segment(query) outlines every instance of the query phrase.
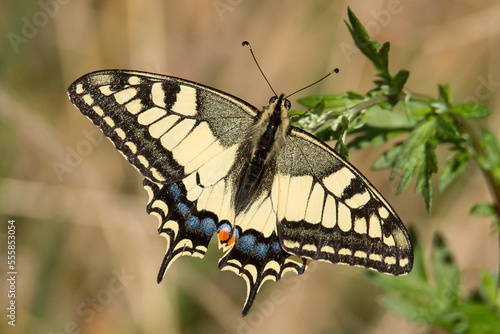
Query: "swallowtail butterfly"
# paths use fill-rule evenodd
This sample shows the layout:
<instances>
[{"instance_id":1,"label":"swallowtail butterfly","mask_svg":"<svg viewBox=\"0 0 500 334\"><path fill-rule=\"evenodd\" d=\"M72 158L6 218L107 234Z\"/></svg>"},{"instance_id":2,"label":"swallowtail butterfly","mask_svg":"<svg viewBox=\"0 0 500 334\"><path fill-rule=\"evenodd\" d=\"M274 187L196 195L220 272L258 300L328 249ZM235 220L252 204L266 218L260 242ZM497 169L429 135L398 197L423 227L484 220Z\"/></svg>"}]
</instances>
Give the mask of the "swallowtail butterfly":
<instances>
[{"instance_id":1,"label":"swallowtail butterfly","mask_svg":"<svg viewBox=\"0 0 500 334\"><path fill-rule=\"evenodd\" d=\"M223 255L219 262L219 269L233 271L244 279L247 285L247 294L242 313L248 312L261 285L267 280L277 281L288 271L303 274L310 259L359 266L394 275L403 275L410 272L413 262L413 251L409 236L401 220L383 197L358 170L340 157L335 151L312 135L291 125L288 116L290 102L283 95L271 97L268 108L260 110L235 96L191 81L169 76L126 70L105 70L83 75L67 89L72 103L104 133L127 159L144 177L143 185L149 195L147 212L159 218L159 234L167 239L167 249L158 276L159 283L170 265L179 257L187 255L202 258L212 237L216 235Z\"/></svg>"}]
</instances>

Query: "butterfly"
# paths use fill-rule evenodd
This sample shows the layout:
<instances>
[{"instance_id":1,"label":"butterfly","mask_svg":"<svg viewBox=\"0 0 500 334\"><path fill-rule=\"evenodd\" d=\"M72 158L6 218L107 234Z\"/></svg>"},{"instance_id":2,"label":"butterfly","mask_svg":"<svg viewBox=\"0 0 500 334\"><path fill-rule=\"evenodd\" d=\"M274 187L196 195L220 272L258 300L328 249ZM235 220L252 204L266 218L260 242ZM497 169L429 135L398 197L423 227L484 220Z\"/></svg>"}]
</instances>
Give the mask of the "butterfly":
<instances>
[{"instance_id":1,"label":"butterfly","mask_svg":"<svg viewBox=\"0 0 500 334\"><path fill-rule=\"evenodd\" d=\"M278 281L286 272L304 273L310 260L316 260L364 267L393 275L403 275L410 272L413 264L413 248L408 234L402 222L390 205L365 177L331 148L307 132L291 125L288 113L292 103L282 95L272 97L267 108L260 110L235 96L201 84L170 76L127 70L103 70L84 75L69 86L68 93L73 104L98 127L144 178L143 185L150 196L146 212L159 218L158 233L167 239L167 248L157 279L159 284L172 263L181 256L204 257L210 241L215 234L223 254L219 262L219 269L233 272L245 279L247 291L242 314L247 314L262 284L268 280Z\"/></svg>"}]
</instances>

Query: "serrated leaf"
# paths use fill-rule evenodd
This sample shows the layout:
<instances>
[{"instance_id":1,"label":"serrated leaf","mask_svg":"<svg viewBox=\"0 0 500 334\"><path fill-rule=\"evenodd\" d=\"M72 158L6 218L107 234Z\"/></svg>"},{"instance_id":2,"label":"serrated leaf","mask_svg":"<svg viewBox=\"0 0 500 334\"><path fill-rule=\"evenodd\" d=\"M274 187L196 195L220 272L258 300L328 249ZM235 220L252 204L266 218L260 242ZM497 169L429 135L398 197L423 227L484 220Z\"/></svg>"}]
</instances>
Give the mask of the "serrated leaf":
<instances>
[{"instance_id":1,"label":"serrated leaf","mask_svg":"<svg viewBox=\"0 0 500 334\"><path fill-rule=\"evenodd\" d=\"M470 153L467 151L460 151L451 157L443 167L440 174L439 183L439 190L442 191L446 189L455 179L465 171L467 167L471 157Z\"/></svg>"},{"instance_id":2,"label":"serrated leaf","mask_svg":"<svg viewBox=\"0 0 500 334\"><path fill-rule=\"evenodd\" d=\"M402 193L409 185L413 179L417 174L423 163L425 155L421 146L417 149L412 150L410 154L407 154L408 160L401 163L398 163L396 159L395 167L392 175L391 173L390 179L393 179L395 176L394 170L401 171L401 175L399 183L396 191L396 195ZM398 159L401 155L397 157Z\"/></svg>"},{"instance_id":3,"label":"serrated leaf","mask_svg":"<svg viewBox=\"0 0 500 334\"><path fill-rule=\"evenodd\" d=\"M485 108L475 104L469 103L461 103L463 104L458 104L454 106L450 109L450 113L463 117L470 118L481 118L486 117L490 115L490 112Z\"/></svg>"},{"instance_id":4,"label":"serrated leaf","mask_svg":"<svg viewBox=\"0 0 500 334\"><path fill-rule=\"evenodd\" d=\"M397 174L401 174L400 182L398 186L397 193L401 193L409 184L423 164L426 156L425 153L425 144L433 138L436 132L436 120L431 118L421 123L412 131L407 139L403 143L400 154L397 158L394 164L394 168L390 178L394 178Z\"/></svg>"},{"instance_id":5,"label":"serrated leaf","mask_svg":"<svg viewBox=\"0 0 500 334\"><path fill-rule=\"evenodd\" d=\"M486 203L482 202L483 203L478 203L473 206L470 211L470 214L477 216L484 217L492 217L496 215L497 214L495 206L490 203Z\"/></svg>"},{"instance_id":6,"label":"serrated leaf","mask_svg":"<svg viewBox=\"0 0 500 334\"><path fill-rule=\"evenodd\" d=\"M388 63L389 63L388 59L388 55L390 50L390 44L389 42L385 42L379 50L378 53L380 61L380 66L379 71L382 77L388 81L392 79L388 71Z\"/></svg>"},{"instance_id":7,"label":"serrated leaf","mask_svg":"<svg viewBox=\"0 0 500 334\"><path fill-rule=\"evenodd\" d=\"M379 52L378 50L379 43L375 41L371 41L370 38L365 29L350 8L348 8L348 16L349 22L345 21L345 23L357 47L364 55L370 59L381 76L386 82L390 82L391 77L388 71L387 62L387 56L390 46L388 42L384 43Z\"/></svg>"},{"instance_id":8,"label":"serrated leaf","mask_svg":"<svg viewBox=\"0 0 500 334\"><path fill-rule=\"evenodd\" d=\"M432 175L437 172L437 159L435 153L435 145L433 145L429 142L427 142L424 147L424 160L420 169L415 188L415 192L423 195L426 206L428 212L432 212L433 195L433 191L431 179Z\"/></svg>"},{"instance_id":9,"label":"serrated leaf","mask_svg":"<svg viewBox=\"0 0 500 334\"><path fill-rule=\"evenodd\" d=\"M394 77L391 82L391 84L389 94L391 95L395 95L399 94L402 90L409 76L409 72L406 70L400 70Z\"/></svg>"},{"instance_id":10,"label":"serrated leaf","mask_svg":"<svg viewBox=\"0 0 500 334\"><path fill-rule=\"evenodd\" d=\"M452 117L445 113L441 113L437 118L438 124L437 128L438 136L442 138L443 141L454 142L464 141L460 131Z\"/></svg>"}]
</instances>

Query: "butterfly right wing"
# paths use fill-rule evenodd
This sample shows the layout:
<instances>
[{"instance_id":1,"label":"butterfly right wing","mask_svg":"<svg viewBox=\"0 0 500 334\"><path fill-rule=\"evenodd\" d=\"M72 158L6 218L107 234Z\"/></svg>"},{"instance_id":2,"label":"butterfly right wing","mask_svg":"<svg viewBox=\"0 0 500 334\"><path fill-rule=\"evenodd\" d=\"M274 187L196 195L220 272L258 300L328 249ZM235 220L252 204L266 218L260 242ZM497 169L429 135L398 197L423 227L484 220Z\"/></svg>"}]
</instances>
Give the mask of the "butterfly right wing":
<instances>
[{"instance_id":1,"label":"butterfly right wing","mask_svg":"<svg viewBox=\"0 0 500 334\"><path fill-rule=\"evenodd\" d=\"M257 109L235 97L206 86L178 78L142 72L119 70L106 70L86 74L69 86L68 93L73 104L96 125L100 128L115 146L142 175L155 182L170 183L178 181L195 171L209 160L230 148L238 145L245 139L245 135L258 113Z\"/></svg>"},{"instance_id":2,"label":"butterfly right wing","mask_svg":"<svg viewBox=\"0 0 500 334\"><path fill-rule=\"evenodd\" d=\"M278 169L275 181L277 186L274 197L277 203L278 225L278 234L283 248L288 252L304 258L364 267L393 275L403 275L410 272L413 264L413 250L408 233L396 213L382 196L365 177L351 165L338 156L335 151L310 134L297 128L292 128L278 159Z\"/></svg>"}]
</instances>

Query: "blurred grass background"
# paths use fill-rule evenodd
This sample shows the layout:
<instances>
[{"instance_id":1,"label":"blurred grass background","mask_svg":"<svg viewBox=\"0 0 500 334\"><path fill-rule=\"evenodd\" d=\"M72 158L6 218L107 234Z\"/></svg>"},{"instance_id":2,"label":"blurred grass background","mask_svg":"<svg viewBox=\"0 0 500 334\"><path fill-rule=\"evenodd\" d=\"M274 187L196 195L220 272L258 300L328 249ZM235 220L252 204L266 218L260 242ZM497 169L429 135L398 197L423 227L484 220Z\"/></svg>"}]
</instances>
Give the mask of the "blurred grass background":
<instances>
[{"instance_id":1,"label":"blurred grass background","mask_svg":"<svg viewBox=\"0 0 500 334\"><path fill-rule=\"evenodd\" d=\"M436 96L436 83L450 83L455 102L477 102L494 112L487 125L495 132L499 131L500 43L500 4L496 1L337 1L193 1L121 1L5 0L0 3L0 215L1 269L5 263L7 219L17 220L17 327L6 325L7 288L2 282L2 310L1 333L373 333L441 333L435 329L405 322L381 309L375 301L380 292L364 279L362 269L319 263L300 277L290 274L278 283L265 283L248 317L240 318L245 292L245 282L232 273L218 272L217 260L221 253L213 246L203 261L184 257L174 264L160 286L154 281L165 249L165 241L156 234L157 220L145 214L146 194L142 189L140 176L69 102L65 90L72 81L87 72L107 68L122 68L158 72L204 83L243 98L256 106L266 105L271 93L241 41L250 41L266 75L278 92L290 92L307 85L337 66L342 71L296 97L312 94L370 90L375 71L355 48L343 22L349 5L375 40L391 42L390 62L393 73L403 67L411 72L407 87L417 92ZM381 150L371 149L351 154L351 161L366 175L393 205L405 223L416 228L425 246L435 231L443 233L465 275L464 290L473 285L481 268L497 269L498 246L487 221L467 215L473 203L490 198L479 171L473 167L445 194L437 196L433 215L426 214L423 200L410 192L395 197L395 183L388 183L388 173L371 173L369 167ZM7 268L0 275L4 283Z\"/></svg>"}]
</instances>

